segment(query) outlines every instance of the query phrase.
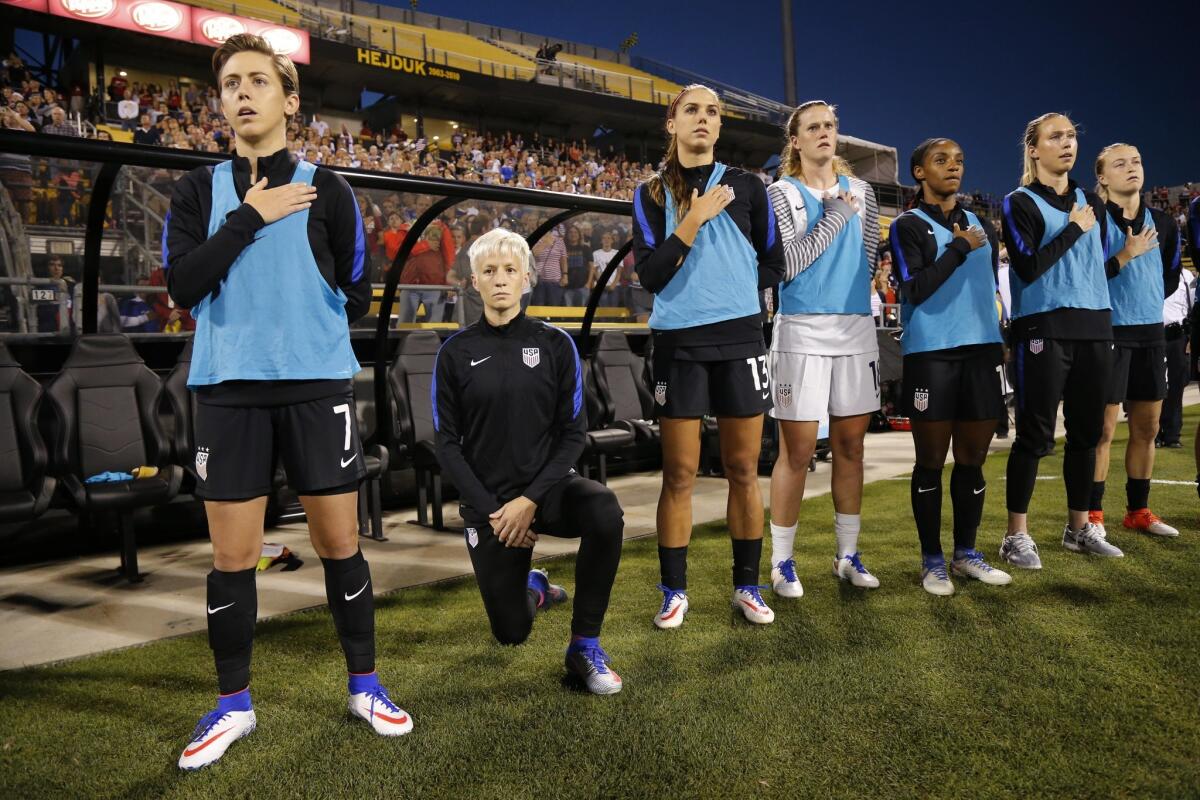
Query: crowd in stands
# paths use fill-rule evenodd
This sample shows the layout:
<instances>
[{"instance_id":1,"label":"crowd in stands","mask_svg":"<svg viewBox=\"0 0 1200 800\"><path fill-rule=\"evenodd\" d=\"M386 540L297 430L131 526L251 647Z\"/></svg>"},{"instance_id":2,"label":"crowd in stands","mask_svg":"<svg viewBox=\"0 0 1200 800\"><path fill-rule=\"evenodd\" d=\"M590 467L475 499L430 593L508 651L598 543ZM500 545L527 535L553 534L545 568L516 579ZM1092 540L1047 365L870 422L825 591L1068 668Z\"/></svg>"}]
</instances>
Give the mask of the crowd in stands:
<instances>
[{"instance_id":1,"label":"crowd in stands","mask_svg":"<svg viewBox=\"0 0 1200 800\"><path fill-rule=\"evenodd\" d=\"M630 200L638 184L652 174L653 165L631 161L622 154L603 154L587 142L563 141L507 131L502 134L455 129L449 140L413 138L398 123L377 131L365 120L356 134L340 123L337 131L316 112L306 119L298 115L287 127L287 148L301 158L330 167L360 169ZM69 91L43 86L14 54L0 62L0 126L63 136L112 137L104 128L81 122L85 118L128 130L136 143L211 152L230 152L234 134L221 113L219 93L211 86L142 83L114 74L99 102L88 104L78 86ZM401 269L401 285L457 287L456 291L407 289L402 292L397 312L402 322L421 321L470 321L479 314L478 299L470 288L465 251L476 237L497 224L528 234L544 221L549 213L514 206L502 209L462 204L428 229ZM536 281L525 300L536 305L583 306L599 275L629 236L628 224L598 218L562 225L542 238L535 249ZM81 225L91 176L77 164L0 154L0 177L25 221L57 225ZM430 196L360 191L358 195L375 281L384 280L410 225L433 202ZM108 325L129 331L187 329L192 322L186 313L136 296L110 309ZM646 319L649 302L627 257L604 290L603 305L628 308L631 318ZM1200 185L1148 191L1149 202L1178 216L1186 214L1187 201L1200 192ZM988 193L972 192L961 195L960 202L997 224L1000 199ZM896 302L895 279L882 269L875 285L880 306ZM73 316L60 309L39 316L39 329L64 331ZM151 275L148 282L162 284L161 276Z\"/></svg>"},{"instance_id":2,"label":"crowd in stands","mask_svg":"<svg viewBox=\"0 0 1200 800\"><path fill-rule=\"evenodd\" d=\"M1156 187L1146 192L1147 202L1152 206L1168 213L1174 218L1181 231L1186 235L1188 228L1187 221L1188 207L1192 200L1200 195L1200 183L1190 183L1175 187Z\"/></svg>"}]
</instances>

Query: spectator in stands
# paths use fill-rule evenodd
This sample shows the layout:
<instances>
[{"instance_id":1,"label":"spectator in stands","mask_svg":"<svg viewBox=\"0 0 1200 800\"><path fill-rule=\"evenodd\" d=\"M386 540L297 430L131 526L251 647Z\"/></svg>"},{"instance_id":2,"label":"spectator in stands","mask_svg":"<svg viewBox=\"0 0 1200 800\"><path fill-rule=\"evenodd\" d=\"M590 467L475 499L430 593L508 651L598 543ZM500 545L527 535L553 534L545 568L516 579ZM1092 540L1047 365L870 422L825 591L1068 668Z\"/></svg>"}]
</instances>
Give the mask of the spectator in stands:
<instances>
[{"instance_id":1,"label":"spectator in stands","mask_svg":"<svg viewBox=\"0 0 1200 800\"><path fill-rule=\"evenodd\" d=\"M113 75L107 87L107 91L111 102L120 102L125 96L125 92L128 86L128 82L126 78L118 73Z\"/></svg>"},{"instance_id":2,"label":"spectator in stands","mask_svg":"<svg viewBox=\"0 0 1200 800\"><path fill-rule=\"evenodd\" d=\"M67 122L66 116L66 112L62 109L56 106L51 111L51 122L42 128L42 133L54 135L78 137L82 135L78 127Z\"/></svg>"},{"instance_id":3,"label":"spectator in stands","mask_svg":"<svg viewBox=\"0 0 1200 800\"><path fill-rule=\"evenodd\" d=\"M566 248L564 240L557 229L553 229L542 237L535 245L532 251L535 259L538 282L533 294L532 305L560 306L563 301L563 281L566 258Z\"/></svg>"},{"instance_id":4,"label":"spectator in stands","mask_svg":"<svg viewBox=\"0 0 1200 800\"><path fill-rule=\"evenodd\" d=\"M64 266L62 256L51 255L47 262L46 277L57 282L51 287L52 297L33 301L35 306L38 332L47 333L68 333L71 329L71 302L75 280L64 274ZM33 287L38 290L46 287Z\"/></svg>"},{"instance_id":5,"label":"spectator in stands","mask_svg":"<svg viewBox=\"0 0 1200 800\"><path fill-rule=\"evenodd\" d=\"M381 272L386 274L391 268L410 227L404 221L399 211L394 211L388 215L388 228L382 232L382 236L385 260Z\"/></svg>"},{"instance_id":6,"label":"spectator in stands","mask_svg":"<svg viewBox=\"0 0 1200 800\"><path fill-rule=\"evenodd\" d=\"M190 332L195 330L196 325L189 310L178 306L168 292L162 291L149 294L154 315L164 333L171 333ZM156 287L167 287L167 279L165 271L160 268L152 271L149 280L149 285Z\"/></svg>"},{"instance_id":7,"label":"spectator in stands","mask_svg":"<svg viewBox=\"0 0 1200 800\"><path fill-rule=\"evenodd\" d=\"M150 119L150 115L144 113L140 115L140 122L138 127L134 129L133 134L135 144L152 145L160 145L162 142L162 130L156 125L152 125Z\"/></svg>"},{"instance_id":8,"label":"spectator in stands","mask_svg":"<svg viewBox=\"0 0 1200 800\"><path fill-rule=\"evenodd\" d=\"M589 292L594 280L594 268L592 262L592 252L588 246L583 243L579 227L573 224L568 227L565 241L567 257L567 267L564 288L564 304L571 306L585 306Z\"/></svg>"},{"instance_id":9,"label":"spectator in stands","mask_svg":"<svg viewBox=\"0 0 1200 800\"><path fill-rule=\"evenodd\" d=\"M121 120L121 125L124 130L131 131L135 129L137 121L139 117L139 105L137 101L133 99L132 91L126 88L123 99L117 105L118 118Z\"/></svg>"},{"instance_id":10,"label":"spectator in stands","mask_svg":"<svg viewBox=\"0 0 1200 800\"><path fill-rule=\"evenodd\" d=\"M626 306L635 321L641 323L647 323L653 310L653 294L643 287L636 269L636 263L631 249L623 262L622 271L628 278L628 284L625 288Z\"/></svg>"},{"instance_id":11,"label":"spectator in stands","mask_svg":"<svg viewBox=\"0 0 1200 800\"><path fill-rule=\"evenodd\" d=\"M8 191L23 222L30 222L30 214L33 209L33 176L30 156L10 153L0 152L0 182ZM23 131L29 133L37 132L32 125L12 108L0 107L0 124L4 129Z\"/></svg>"},{"instance_id":12,"label":"spectator in stands","mask_svg":"<svg viewBox=\"0 0 1200 800\"><path fill-rule=\"evenodd\" d=\"M399 280L399 284L441 286L447 283L447 270L442 259L440 250L443 233L439 225L430 225L423 234L420 250L416 246L404 267ZM424 305L426 322L441 322L444 306L444 292L440 289L405 289L400 292L399 305L399 323L415 322L419 306Z\"/></svg>"},{"instance_id":13,"label":"spectator in stands","mask_svg":"<svg viewBox=\"0 0 1200 800\"><path fill-rule=\"evenodd\" d=\"M613 235L611 231L605 230L601 235L601 247L592 253L592 267L593 283L600 280L603 273L618 252L613 246ZM625 306L621 292L621 276L619 267L613 271L606 283L600 305L611 307L620 307Z\"/></svg>"},{"instance_id":14,"label":"spectator in stands","mask_svg":"<svg viewBox=\"0 0 1200 800\"><path fill-rule=\"evenodd\" d=\"M78 224L80 217L80 204L84 200L83 174L81 169L76 168L68 171L64 170L59 173L55 181L57 187L56 198L56 224L67 226Z\"/></svg>"},{"instance_id":15,"label":"spectator in stands","mask_svg":"<svg viewBox=\"0 0 1200 800\"><path fill-rule=\"evenodd\" d=\"M132 296L120 302L119 307L121 330L126 333L152 333L161 331L160 322L151 305L141 293L137 293ZM149 278L139 278L137 284L141 286L149 286Z\"/></svg>"},{"instance_id":16,"label":"spectator in stands","mask_svg":"<svg viewBox=\"0 0 1200 800\"><path fill-rule=\"evenodd\" d=\"M102 292L97 295L97 312L96 333L118 333L122 332L121 321L121 314L119 305L114 295L108 292ZM82 317L83 309L82 294L83 286L80 282L73 286L71 305L74 330L83 333L83 322Z\"/></svg>"}]
</instances>

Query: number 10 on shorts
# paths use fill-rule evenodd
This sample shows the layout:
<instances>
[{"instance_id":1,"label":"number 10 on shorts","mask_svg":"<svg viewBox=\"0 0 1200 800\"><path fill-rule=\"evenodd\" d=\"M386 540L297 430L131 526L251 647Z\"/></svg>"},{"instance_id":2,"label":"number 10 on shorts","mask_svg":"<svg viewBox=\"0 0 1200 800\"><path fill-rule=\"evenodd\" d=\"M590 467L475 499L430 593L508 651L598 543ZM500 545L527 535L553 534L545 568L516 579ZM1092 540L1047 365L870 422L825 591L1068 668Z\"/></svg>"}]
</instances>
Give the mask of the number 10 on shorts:
<instances>
[{"instance_id":1,"label":"number 10 on shorts","mask_svg":"<svg viewBox=\"0 0 1200 800\"><path fill-rule=\"evenodd\" d=\"M755 390L760 392L769 391L770 385L767 363L767 355L763 355L756 357L750 357L745 359L751 370L752 378L754 382Z\"/></svg>"}]
</instances>

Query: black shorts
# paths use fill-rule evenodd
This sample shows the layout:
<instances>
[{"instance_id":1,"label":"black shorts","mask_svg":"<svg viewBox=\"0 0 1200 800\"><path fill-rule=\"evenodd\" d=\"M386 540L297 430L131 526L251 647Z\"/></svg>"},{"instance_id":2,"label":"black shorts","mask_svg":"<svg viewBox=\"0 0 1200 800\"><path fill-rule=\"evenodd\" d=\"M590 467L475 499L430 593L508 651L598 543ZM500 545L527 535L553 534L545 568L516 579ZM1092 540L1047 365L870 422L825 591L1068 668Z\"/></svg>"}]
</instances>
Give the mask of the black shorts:
<instances>
[{"instance_id":1,"label":"black shorts","mask_svg":"<svg viewBox=\"0 0 1200 800\"><path fill-rule=\"evenodd\" d=\"M657 352L653 364L654 398L659 415L668 418L698 418L709 414L719 417L750 417L765 413L773 406L765 343L756 355L720 361L695 361L676 358L659 358Z\"/></svg>"},{"instance_id":2,"label":"black shorts","mask_svg":"<svg viewBox=\"0 0 1200 800\"><path fill-rule=\"evenodd\" d=\"M243 500L271 494L276 462L281 461L286 472L289 487L299 495L337 494L354 491L365 475L365 470L352 392L309 401L270 407L250 407L197 404L195 421L197 497L209 500Z\"/></svg>"},{"instance_id":3,"label":"black shorts","mask_svg":"<svg viewBox=\"0 0 1200 800\"><path fill-rule=\"evenodd\" d=\"M1000 376L998 369L1002 355L1000 348L984 348L965 354L948 355L949 351L936 351L908 355L903 358L903 394L909 417L914 421L983 420L998 419L1006 415Z\"/></svg>"},{"instance_id":4,"label":"black shorts","mask_svg":"<svg viewBox=\"0 0 1200 800\"><path fill-rule=\"evenodd\" d=\"M1126 400L1141 401L1161 401L1167 396L1167 357L1165 344L1134 347L1117 342L1114 350L1112 375L1107 397L1107 404L1119 404Z\"/></svg>"}]
</instances>

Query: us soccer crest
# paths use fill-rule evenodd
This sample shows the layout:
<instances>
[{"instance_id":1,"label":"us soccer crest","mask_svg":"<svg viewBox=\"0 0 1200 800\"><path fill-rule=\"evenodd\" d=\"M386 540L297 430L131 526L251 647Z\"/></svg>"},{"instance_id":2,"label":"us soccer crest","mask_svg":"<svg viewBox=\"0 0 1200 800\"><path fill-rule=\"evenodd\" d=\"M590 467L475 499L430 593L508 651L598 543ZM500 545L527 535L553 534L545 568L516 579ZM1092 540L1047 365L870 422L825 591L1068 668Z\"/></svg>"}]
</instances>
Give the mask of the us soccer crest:
<instances>
[{"instance_id":1,"label":"us soccer crest","mask_svg":"<svg viewBox=\"0 0 1200 800\"><path fill-rule=\"evenodd\" d=\"M782 408L786 408L790 407L792 400L792 384L778 384L776 392L778 405Z\"/></svg>"},{"instance_id":2,"label":"us soccer crest","mask_svg":"<svg viewBox=\"0 0 1200 800\"><path fill-rule=\"evenodd\" d=\"M929 394L928 389L918 389L914 391L913 406L918 411L924 412L928 408Z\"/></svg>"},{"instance_id":3,"label":"us soccer crest","mask_svg":"<svg viewBox=\"0 0 1200 800\"><path fill-rule=\"evenodd\" d=\"M1042 352L1044 345L1044 341L1041 339L1034 339L1030 341L1029 348L1031 353L1036 355Z\"/></svg>"},{"instance_id":4,"label":"us soccer crest","mask_svg":"<svg viewBox=\"0 0 1200 800\"><path fill-rule=\"evenodd\" d=\"M667 382L658 382L656 384L654 394L655 402L661 406L665 405L666 401L667 387Z\"/></svg>"},{"instance_id":5,"label":"us soccer crest","mask_svg":"<svg viewBox=\"0 0 1200 800\"><path fill-rule=\"evenodd\" d=\"M209 452L207 448L198 448L195 457L195 464L196 472L201 480L207 480L207 463L209 456Z\"/></svg>"},{"instance_id":6,"label":"us soccer crest","mask_svg":"<svg viewBox=\"0 0 1200 800\"><path fill-rule=\"evenodd\" d=\"M468 527L466 530L468 544L471 548L475 548L478 543L478 533L476 528Z\"/></svg>"},{"instance_id":7,"label":"us soccer crest","mask_svg":"<svg viewBox=\"0 0 1200 800\"><path fill-rule=\"evenodd\" d=\"M523 348L522 353L524 362L528 367L533 368L537 366L540 362L540 348L534 347L532 348Z\"/></svg>"}]
</instances>

